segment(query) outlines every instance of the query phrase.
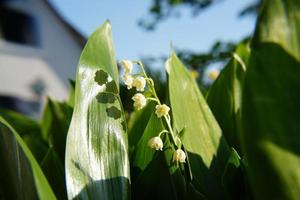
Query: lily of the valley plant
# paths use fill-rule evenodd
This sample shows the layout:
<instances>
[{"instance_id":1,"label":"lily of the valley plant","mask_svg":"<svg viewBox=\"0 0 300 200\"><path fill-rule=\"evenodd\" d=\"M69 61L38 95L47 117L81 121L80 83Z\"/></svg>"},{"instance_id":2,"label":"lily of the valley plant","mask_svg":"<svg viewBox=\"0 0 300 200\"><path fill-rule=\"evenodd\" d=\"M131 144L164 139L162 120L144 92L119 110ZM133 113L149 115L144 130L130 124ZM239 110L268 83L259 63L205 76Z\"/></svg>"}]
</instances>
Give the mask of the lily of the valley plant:
<instances>
[{"instance_id":1,"label":"lily of the valley plant","mask_svg":"<svg viewBox=\"0 0 300 200\"><path fill-rule=\"evenodd\" d=\"M162 104L157 95L154 85L154 81L147 74L144 67L142 61L137 61L123 60L119 62L123 69L123 73L122 78L124 83L127 87L127 89L134 89L139 92L132 97L133 102L134 101L133 105L136 110L140 110L144 108L148 101L153 101L157 103L155 107L155 113L158 118L163 118L167 125L168 130L164 130L159 133L148 141L148 146L153 149L163 151L163 142L160 136L164 133L170 134L172 139L172 143L176 150L173 154L173 162L179 162L184 163L186 159L186 154L181 148L181 142L180 138L174 135L173 128L171 124L171 118L169 114L170 107L165 104ZM132 74L133 68L136 64L139 67L142 73ZM142 92L146 92L147 91L151 94L146 98Z\"/></svg>"}]
</instances>

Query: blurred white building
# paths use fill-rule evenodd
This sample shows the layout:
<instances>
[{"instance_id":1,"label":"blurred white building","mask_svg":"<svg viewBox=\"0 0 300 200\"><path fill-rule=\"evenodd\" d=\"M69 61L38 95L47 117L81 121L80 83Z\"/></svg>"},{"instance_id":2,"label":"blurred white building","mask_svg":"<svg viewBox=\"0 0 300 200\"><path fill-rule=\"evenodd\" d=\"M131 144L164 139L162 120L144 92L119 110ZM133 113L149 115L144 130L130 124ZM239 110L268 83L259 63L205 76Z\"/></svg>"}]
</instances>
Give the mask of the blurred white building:
<instances>
[{"instance_id":1,"label":"blurred white building","mask_svg":"<svg viewBox=\"0 0 300 200\"><path fill-rule=\"evenodd\" d=\"M46 95L59 100L67 99L68 79L74 79L79 56L85 42L85 38L79 33L62 18L47 0L0 0L0 97L0 105L12 98L20 99L22 101L35 101Z\"/></svg>"}]
</instances>

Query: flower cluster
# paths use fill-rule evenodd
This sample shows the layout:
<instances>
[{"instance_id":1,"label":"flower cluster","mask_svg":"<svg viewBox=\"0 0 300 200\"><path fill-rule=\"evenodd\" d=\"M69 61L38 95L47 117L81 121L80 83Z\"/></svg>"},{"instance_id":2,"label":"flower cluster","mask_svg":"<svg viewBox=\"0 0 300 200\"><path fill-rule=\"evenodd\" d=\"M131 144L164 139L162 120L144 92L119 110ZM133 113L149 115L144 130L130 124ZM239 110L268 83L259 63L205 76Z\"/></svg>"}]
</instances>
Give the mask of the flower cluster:
<instances>
[{"instance_id":1,"label":"flower cluster","mask_svg":"<svg viewBox=\"0 0 300 200\"><path fill-rule=\"evenodd\" d=\"M154 86L153 80L148 77L143 66L142 62L136 62L127 60L123 60L119 62L123 69L123 73L122 78L124 83L128 89L136 88L134 89L138 92L131 98L134 102L133 105L136 110L140 110L146 106L148 100L156 101L157 105L155 107L155 113L158 118L164 118L168 127L168 131L166 130L161 131L158 135L152 138L148 142L148 146L153 149L163 151L163 142L161 138L161 133L170 133L174 144L177 148L173 155L173 161L176 162L181 162L181 163L185 162L186 158L185 152L180 148L182 147L177 147L175 138L171 124L170 117L169 113L170 109L166 104L162 104L157 96ZM141 69L143 73L141 74L133 74L132 72L134 64L137 64ZM143 93L147 87L148 91L151 95L150 97L146 98Z\"/></svg>"}]
</instances>

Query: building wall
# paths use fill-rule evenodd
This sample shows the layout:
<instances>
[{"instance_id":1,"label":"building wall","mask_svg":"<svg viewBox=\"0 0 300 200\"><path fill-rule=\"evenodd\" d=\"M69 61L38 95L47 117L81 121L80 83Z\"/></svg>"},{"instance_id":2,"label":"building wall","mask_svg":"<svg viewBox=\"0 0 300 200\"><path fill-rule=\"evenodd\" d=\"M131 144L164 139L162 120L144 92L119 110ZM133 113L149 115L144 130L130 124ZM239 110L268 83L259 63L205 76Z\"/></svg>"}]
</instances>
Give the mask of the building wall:
<instances>
[{"instance_id":1,"label":"building wall","mask_svg":"<svg viewBox=\"0 0 300 200\"><path fill-rule=\"evenodd\" d=\"M9 6L14 9L27 13L34 17L36 21L37 35L40 41L38 46L30 46L6 41L0 38L0 94L10 95L22 98L29 99L36 98L30 88L31 85L36 82L42 80L46 87L45 94L60 100L67 98L67 91L68 79L74 79L76 68L82 47L72 36L69 30L64 24L47 5L44 0L9 0Z\"/></svg>"}]
</instances>

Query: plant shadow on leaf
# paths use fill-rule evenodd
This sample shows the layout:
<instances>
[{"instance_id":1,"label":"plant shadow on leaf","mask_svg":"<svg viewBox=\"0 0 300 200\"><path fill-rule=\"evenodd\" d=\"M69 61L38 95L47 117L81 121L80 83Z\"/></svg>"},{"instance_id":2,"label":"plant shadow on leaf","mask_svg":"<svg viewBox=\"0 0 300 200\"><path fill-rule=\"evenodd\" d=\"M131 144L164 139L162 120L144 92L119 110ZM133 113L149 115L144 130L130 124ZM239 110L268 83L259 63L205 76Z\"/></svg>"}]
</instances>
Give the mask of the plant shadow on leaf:
<instances>
[{"instance_id":1,"label":"plant shadow on leaf","mask_svg":"<svg viewBox=\"0 0 300 200\"><path fill-rule=\"evenodd\" d=\"M114 187L113 191L110 185L116 185L114 186L121 185L130 185L130 182L128 178L124 177L116 177L112 178L109 178L109 179L93 181L93 182L83 188L76 197L72 198L77 200L86 199L90 199L92 198L88 195L93 193L93 197L102 197L101 199L109 200L112 199L120 199L120 193L121 195L123 191L121 188L123 187ZM117 192L116 188L120 188L119 192L118 190ZM128 198L124 196L124 200Z\"/></svg>"},{"instance_id":2,"label":"plant shadow on leaf","mask_svg":"<svg viewBox=\"0 0 300 200\"><path fill-rule=\"evenodd\" d=\"M116 99L116 96L114 94L106 92L102 92L100 93L96 96L96 97L99 103L114 103Z\"/></svg>"},{"instance_id":3,"label":"plant shadow on leaf","mask_svg":"<svg viewBox=\"0 0 300 200\"><path fill-rule=\"evenodd\" d=\"M113 80L107 83L106 84L106 91L109 92L113 93L114 94L118 94L119 92L118 93L118 88L115 81Z\"/></svg>"},{"instance_id":4,"label":"plant shadow on leaf","mask_svg":"<svg viewBox=\"0 0 300 200\"><path fill-rule=\"evenodd\" d=\"M110 117L116 119L120 118L122 113L121 114L121 109L120 111L117 107L113 106L106 109L106 110L108 117Z\"/></svg>"},{"instance_id":5,"label":"plant shadow on leaf","mask_svg":"<svg viewBox=\"0 0 300 200\"><path fill-rule=\"evenodd\" d=\"M94 80L100 85L106 84L106 83L108 80L108 75L105 71L101 69L101 70L96 71Z\"/></svg>"}]
</instances>

